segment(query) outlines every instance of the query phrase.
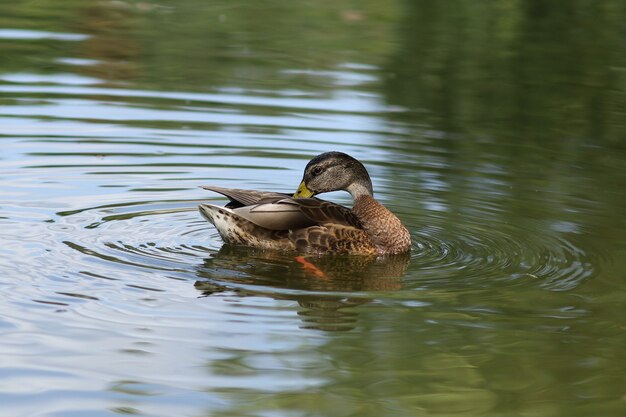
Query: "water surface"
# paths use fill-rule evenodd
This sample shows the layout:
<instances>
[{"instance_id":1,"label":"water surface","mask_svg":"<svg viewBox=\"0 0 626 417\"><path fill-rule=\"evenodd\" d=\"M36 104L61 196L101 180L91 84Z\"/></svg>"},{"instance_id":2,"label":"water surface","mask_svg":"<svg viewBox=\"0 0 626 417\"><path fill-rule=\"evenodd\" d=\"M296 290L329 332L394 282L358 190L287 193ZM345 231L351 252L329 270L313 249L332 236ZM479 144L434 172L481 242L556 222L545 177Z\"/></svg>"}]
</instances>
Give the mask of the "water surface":
<instances>
[{"instance_id":1,"label":"water surface","mask_svg":"<svg viewBox=\"0 0 626 417\"><path fill-rule=\"evenodd\" d=\"M427 2L338 4L219 2L183 1L165 3L77 1L0 5L0 371L0 401L4 416L109 416L128 414L152 416L545 416L622 415L626 409L625 373L626 133L625 7L619 2L557 2L557 8L537 2L485 5L455 0L453 7ZM403 220L414 236L411 255L367 263L355 256L310 259L326 272L324 279L307 273L292 255L223 245L217 233L197 212L199 202L226 203L222 197L198 188L201 184L293 192L310 157L328 150L344 151L363 161L371 173L377 197ZM335 192L327 198L350 205L349 195Z\"/></svg>"}]
</instances>

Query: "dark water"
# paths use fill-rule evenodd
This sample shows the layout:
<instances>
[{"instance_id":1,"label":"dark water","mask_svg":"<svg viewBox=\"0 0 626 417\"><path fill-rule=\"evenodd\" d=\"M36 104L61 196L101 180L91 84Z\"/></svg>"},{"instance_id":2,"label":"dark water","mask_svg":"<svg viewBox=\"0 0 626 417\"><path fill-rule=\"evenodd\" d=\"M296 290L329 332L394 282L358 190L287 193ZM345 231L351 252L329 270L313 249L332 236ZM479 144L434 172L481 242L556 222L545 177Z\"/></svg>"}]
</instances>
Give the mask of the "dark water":
<instances>
[{"instance_id":1,"label":"dark water","mask_svg":"<svg viewBox=\"0 0 626 417\"><path fill-rule=\"evenodd\" d=\"M209 2L190 0L158 3L109 1L20 2L0 5L0 404L2 416L331 416L622 416L626 411L626 312L626 6L619 1L431 2ZM348 256L314 260L328 275L323 279L306 273L291 255L226 246L195 209L199 202L224 200L197 187L202 184L294 192L309 157L334 148L362 159L372 175L377 197L404 220L415 240L410 257L369 263ZM327 197L348 204L348 195L337 193Z\"/></svg>"}]
</instances>

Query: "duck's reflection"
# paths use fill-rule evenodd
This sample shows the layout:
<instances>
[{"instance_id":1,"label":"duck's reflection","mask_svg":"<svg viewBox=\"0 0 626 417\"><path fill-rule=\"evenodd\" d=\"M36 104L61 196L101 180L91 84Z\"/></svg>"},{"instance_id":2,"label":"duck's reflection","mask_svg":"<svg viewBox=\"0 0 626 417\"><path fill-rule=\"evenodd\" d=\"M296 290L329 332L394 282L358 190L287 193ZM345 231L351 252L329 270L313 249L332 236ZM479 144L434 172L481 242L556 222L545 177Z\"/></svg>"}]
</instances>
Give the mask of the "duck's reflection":
<instances>
[{"instance_id":1,"label":"duck's reflection","mask_svg":"<svg viewBox=\"0 0 626 417\"><path fill-rule=\"evenodd\" d=\"M349 330L355 327L358 317L356 312L348 309L372 301L371 295L363 294L346 295L347 292L368 292L398 290L403 287L402 278L405 273L410 258L409 254L376 258L377 257L347 256L297 257L293 254L287 254L232 245L224 245L217 253L206 259L197 269L198 280L194 286L205 296L226 292L232 293L242 297L263 295L276 299L297 301L302 308L298 313L304 323L302 327L326 330Z\"/></svg>"}]
</instances>

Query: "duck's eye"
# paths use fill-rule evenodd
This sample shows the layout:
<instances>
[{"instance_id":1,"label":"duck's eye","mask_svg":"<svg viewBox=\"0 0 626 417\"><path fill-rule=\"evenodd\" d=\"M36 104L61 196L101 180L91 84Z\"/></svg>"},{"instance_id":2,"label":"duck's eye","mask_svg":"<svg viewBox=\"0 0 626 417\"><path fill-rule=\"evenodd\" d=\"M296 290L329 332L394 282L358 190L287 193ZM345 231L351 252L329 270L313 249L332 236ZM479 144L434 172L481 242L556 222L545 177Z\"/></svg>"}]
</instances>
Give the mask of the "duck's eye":
<instances>
[{"instance_id":1,"label":"duck's eye","mask_svg":"<svg viewBox=\"0 0 626 417\"><path fill-rule=\"evenodd\" d=\"M315 166L311 171L311 173L313 176L317 176L319 175L323 172L323 168L319 166Z\"/></svg>"}]
</instances>

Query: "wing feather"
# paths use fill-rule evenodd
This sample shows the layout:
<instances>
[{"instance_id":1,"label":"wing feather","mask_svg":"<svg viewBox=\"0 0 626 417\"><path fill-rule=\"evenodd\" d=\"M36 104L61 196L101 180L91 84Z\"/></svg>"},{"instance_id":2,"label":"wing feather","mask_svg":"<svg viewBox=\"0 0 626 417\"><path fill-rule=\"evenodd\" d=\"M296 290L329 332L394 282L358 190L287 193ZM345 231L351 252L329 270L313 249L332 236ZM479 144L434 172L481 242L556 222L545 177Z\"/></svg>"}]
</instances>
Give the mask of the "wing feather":
<instances>
[{"instance_id":1,"label":"wing feather","mask_svg":"<svg viewBox=\"0 0 626 417\"><path fill-rule=\"evenodd\" d=\"M343 206L316 198L293 199L290 195L283 193L237 189L233 189L214 186L201 186L201 188L222 194L231 201L225 206L234 210L240 216L253 223L271 230L290 230L319 225L330 225L334 224L348 226L358 229L362 229L361 223L351 210Z\"/></svg>"},{"instance_id":2,"label":"wing feather","mask_svg":"<svg viewBox=\"0 0 626 417\"><path fill-rule=\"evenodd\" d=\"M207 185L209 186L201 186L201 188L221 194L227 197L234 205L230 205L230 208L246 206L263 203L268 203L289 197L289 195L284 193L251 190L235 189L213 186Z\"/></svg>"}]
</instances>

